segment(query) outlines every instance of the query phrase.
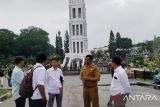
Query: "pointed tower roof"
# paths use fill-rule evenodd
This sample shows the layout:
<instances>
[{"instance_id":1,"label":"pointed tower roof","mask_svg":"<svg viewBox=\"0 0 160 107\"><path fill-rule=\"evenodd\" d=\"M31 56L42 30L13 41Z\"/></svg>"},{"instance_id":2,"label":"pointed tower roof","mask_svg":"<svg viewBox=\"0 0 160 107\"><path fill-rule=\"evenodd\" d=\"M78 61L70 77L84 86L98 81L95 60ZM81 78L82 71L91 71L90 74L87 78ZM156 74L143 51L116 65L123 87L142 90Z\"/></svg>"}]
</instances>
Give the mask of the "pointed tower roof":
<instances>
[{"instance_id":1,"label":"pointed tower roof","mask_svg":"<svg viewBox=\"0 0 160 107\"><path fill-rule=\"evenodd\" d=\"M69 3L72 4L76 4L85 3L85 0L69 0Z\"/></svg>"}]
</instances>

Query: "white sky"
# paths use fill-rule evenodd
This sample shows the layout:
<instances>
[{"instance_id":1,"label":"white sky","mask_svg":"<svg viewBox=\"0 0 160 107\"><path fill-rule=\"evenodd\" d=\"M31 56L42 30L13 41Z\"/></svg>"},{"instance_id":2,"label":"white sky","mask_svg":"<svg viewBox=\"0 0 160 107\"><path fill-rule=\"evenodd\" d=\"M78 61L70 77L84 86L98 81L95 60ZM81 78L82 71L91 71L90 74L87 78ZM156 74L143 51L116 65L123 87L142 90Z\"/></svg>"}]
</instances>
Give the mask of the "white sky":
<instances>
[{"instance_id":1,"label":"white sky","mask_svg":"<svg viewBox=\"0 0 160 107\"><path fill-rule=\"evenodd\" d=\"M115 32L120 32L122 37L129 37L133 39L136 43L143 41L147 39L153 39L153 35L160 36L160 0L86 0L87 18L88 31L89 49L103 46L108 45L109 35L111 29ZM45 30L49 33L50 43L54 44L55 40L55 36L59 29L62 31L62 36L64 37L65 30L68 30L68 22L69 18L68 3L69 0L0 0L0 28L6 28L11 30L18 34L20 29L25 28L29 26L34 26L39 27Z\"/></svg>"}]
</instances>

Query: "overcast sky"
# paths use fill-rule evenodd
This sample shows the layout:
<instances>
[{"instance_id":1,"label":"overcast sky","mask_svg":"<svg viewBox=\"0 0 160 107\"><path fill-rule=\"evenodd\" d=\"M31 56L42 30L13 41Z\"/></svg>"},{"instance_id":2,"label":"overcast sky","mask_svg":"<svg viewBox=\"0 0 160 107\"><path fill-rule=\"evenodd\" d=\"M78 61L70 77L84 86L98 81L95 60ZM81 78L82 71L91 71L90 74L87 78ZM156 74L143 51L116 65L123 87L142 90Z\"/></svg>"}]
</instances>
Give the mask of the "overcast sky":
<instances>
[{"instance_id":1,"label":"overcast sky","mask_svg":"<svg viewBox=\"0 0 160 107\"><path fill-rule=\"evenodd\" d=\"M120 32L122 37L129 37L133 39L136 43L143 41L147 39L153 39L153 35L160 36L160 0L86 0L87 17L89 48L90 49L107 45L109 38L109 33L111 29L115 32ZM29 26L34 26L39 27L45 30L49 33L50 43L54 44L55 40L55 36L58 30L62 30L62 36L64 36L65 30L68 30L68 22L69 18L68 3L69 0L0 0L0 28L5 28L9 29L13 31L17 34L19 34L19 29L26 28Z\"/></svg>"}]
</instances>

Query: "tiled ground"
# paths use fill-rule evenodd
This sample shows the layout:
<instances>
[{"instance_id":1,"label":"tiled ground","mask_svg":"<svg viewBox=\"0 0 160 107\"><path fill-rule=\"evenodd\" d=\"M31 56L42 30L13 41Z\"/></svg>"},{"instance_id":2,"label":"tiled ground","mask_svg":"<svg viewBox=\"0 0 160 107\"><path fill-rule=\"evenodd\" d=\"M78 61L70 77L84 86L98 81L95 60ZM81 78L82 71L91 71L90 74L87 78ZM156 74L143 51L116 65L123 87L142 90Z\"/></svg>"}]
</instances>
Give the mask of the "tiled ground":
<instances>
[{"instance_id":1,"label":"tiled ground","mask_svg":"<svg viewBox=\"0 0 160 107\"><path fill-rule=\"evenodd\" d=\"M64 92L63 103L63 107L83 107L82 90L82 85L81 81L80 81L78 76L66 76L65 79ZM132 86L132 96L135 95L142 95L144 96L145 94L149 95L156 96L156 97L158 101L148 101L150 100L144 101L145 100L137 101L139 100L133 101L133 100L128 102L127 105L129 107L160 107L160 90L156 90L151 88L142 87L138 86ZM100 103L100 107L107 107L107 103L109 98L109 86L100 86L99 89ZM14 101L13 103L12 98L9 99L5 101L0 103L0 107L15 107L14 105ZM101 78L101 82L100 80L99 84L109 84L111 80L111 76L109 75L102 75ZM135 80L131 80L132 83L136 81ZM28 107L28 103L27 101L26 107ZM55 105L54 107L56 107Z\"/></svg>"}]
</instances>

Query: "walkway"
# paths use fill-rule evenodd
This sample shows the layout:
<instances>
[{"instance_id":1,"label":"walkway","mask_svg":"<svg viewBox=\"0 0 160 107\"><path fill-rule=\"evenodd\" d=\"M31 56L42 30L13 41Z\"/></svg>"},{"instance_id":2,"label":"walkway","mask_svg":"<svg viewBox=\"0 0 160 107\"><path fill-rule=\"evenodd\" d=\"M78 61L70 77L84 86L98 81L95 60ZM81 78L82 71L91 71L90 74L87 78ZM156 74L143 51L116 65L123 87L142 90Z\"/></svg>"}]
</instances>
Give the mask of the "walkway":
<instances>
[{"instance_id":1,"label":"walkway","mask_svg":"<svg viewBox=\"0 0 160 107\"><path fill-rule=\"evenodd\" d=\"M82 86L80 85L82 85L81 81L80 81L78 76L65 76L64 90L63 107L83 107ZM158 90L153 89L144 87L142 87L134 85L133 87L132 85L132 96L135 95L145 95L145 94L154 96L155 95L158 101L131 101L126 104L130 107L159 107L160 103L160 91ZM107 103L109 98L109 86L99 86L100 105L100 107L107 107ZM109 74L105 74L101 76L101 82L100 80L99 84L109 84L111 80L111 76ZM0 107L15 107L14 105L14 101L13 103L12 98L11 98L7 100L1 103L0 102ZM135 82L135 80L131 80L131 83ZM28 103L27 101L26 107L28 107ZM54 107L56 107L55 105Z\"/></svg>"}]
</instances>

